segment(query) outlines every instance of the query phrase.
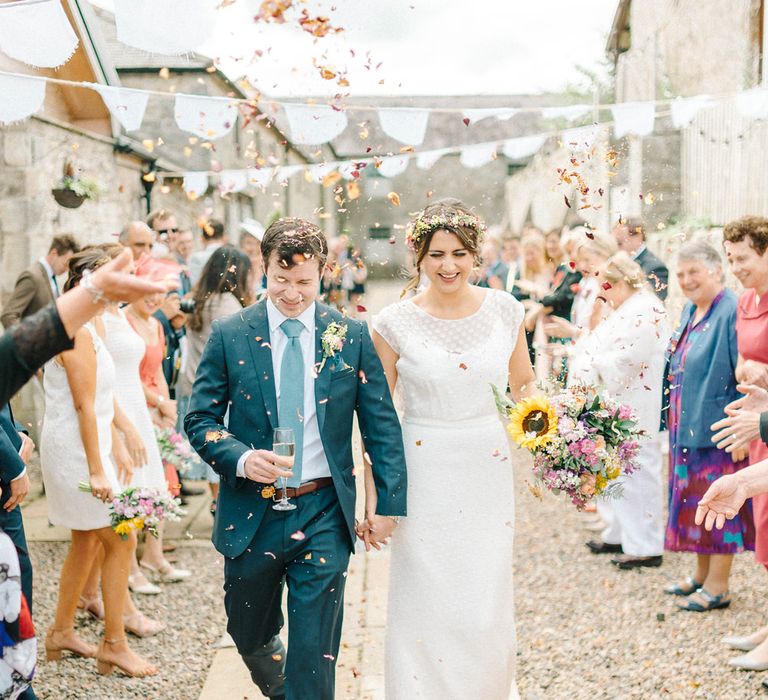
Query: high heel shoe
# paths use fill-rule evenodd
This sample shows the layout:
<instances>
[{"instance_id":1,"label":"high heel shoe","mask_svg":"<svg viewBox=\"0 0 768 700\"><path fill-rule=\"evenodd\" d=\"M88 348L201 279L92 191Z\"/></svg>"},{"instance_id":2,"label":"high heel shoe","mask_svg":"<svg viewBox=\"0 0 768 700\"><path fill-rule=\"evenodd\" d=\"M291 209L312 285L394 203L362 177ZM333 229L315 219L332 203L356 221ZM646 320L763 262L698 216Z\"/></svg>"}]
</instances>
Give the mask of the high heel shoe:
<instances>
[{"instance_id":1,"label":"high heel shoe","mask_svg":"<svg viewBox=\"0 0 768 700\"><path fill-rule=\"evenodd\" d=\"M158 586L148 581L141 584L136 583L136 576L132 575L129 575L128 584L131 591L135 593L147 595L156 595L162 592L162 589Z\"/></svg>"},{"instance_id":2,"label":"high heel shoe","mask_svg":"<svg viewBox=\"0 0 768 700\"><path fill-rule=\"evenodd\" d=\"M148 570L158 579L162 582L170 583L177 582L191 577L191 571L181 569L177 569L168 563L161 567L156 567L143 561L139 563L140 567Z\"/></svg>"},{"instance_id":3,"label":"high heel shoe","mask_svg":"<svg viewBox=\"0 0 768 700\"><path fill-rule=\"evenodd\" d=\"M103 639L96 653L97 667L97 672L101 675L106 676L111 675L116 668L130 677L137 678L144 678L158 673L157 667L145 663L144 667L136 668L131 668L123 663L117 661L104 658L105 647L126 642L126 637L116 639ZM141 661L140 657L136 657Z\"/></svg>"},{"instance_id":4,"label":"high heel shoe","mask_svg":"<svg viewBox=\"0 0 768 700\"><path fill-rule=\"evenodd\" d=\"M154 636L166 629L167 625L164 623L150 619L140 612L136 612L130 615L124 615L124 629L129 633L140 638L145 638Z\"/></svg>"},{"instance_id":5,"label":"high heel shoe","mask_svg":"<svg viewBox=\"0 0 768 700\"><path fill-rule=\"evenodd\" d=\"M78 609L81 609L88 613L97 620L104 620L104 608L102 599L98 595L93 597L88 597L81 595L78 604Z\"/></svg>"},{"instance_id":6,"label":"high heel shoe","mask_svg":"<svg viewBox=\"0 0 768 700\"><path fill-rule=\"evenodd\" d=\"M75 637L75 643L55 642L54 635L71 631L74 636L74 628L50 628L45 639L46 660L51 662L62 660L63 652L67 651L77 656L84 658L90 658L96 655L96 649L76 636Z\"/></svg>"}]
</instances>

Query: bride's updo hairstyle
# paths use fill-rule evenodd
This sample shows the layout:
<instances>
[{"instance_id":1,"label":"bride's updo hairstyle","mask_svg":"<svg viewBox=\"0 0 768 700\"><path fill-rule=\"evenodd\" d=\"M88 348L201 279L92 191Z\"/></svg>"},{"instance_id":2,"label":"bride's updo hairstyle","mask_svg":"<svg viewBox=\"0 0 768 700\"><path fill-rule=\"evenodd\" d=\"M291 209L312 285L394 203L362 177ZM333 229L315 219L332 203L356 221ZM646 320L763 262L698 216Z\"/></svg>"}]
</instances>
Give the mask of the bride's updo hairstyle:
<instances>
[{"instance_id":1,"label":"bride's updo hairstyle","mask_svg":"<svg viewBox=\"0 0 768 700\"><path fill-rule=\"evenodd\" d=\"M603 267L603 275L606 281L613 286L620 282L624 282L634 291L640 291L648 287L646 275L638 263L633 260L626 252L620 251L609 258Z\"/></svg>"},{"instance_id":2,"label":"bride's updo hairstyle","mask_svg":"<svg viewBox=\"0 0 768 700\"><path fill-rule=\"evenodd\" d=\"M62 293L70 290L77 286L81 281L86 272L92 272L110 261L110 257L103 247L94 245L83 248L70 259L68 267L68 277L62 289Z\"/></svg>"},{"instance_id":3,"label":"bride's updo hairstyle","mask_svg":"<svg viewBox=\"0 0 768 700\"><path fill-rule=\"evenodd\" d=\"M430 204L409 223L406 229L406 244L414 254L416 271L403 293L404 295L418 287L420 276L421 265L429 250L432 238L436 230L446 230L457 236L464 248L472 254L476 266L481 265L480 250L486 230L486 224L462 202L454 198L445 198Z\"/></svg>"}]
</instances>

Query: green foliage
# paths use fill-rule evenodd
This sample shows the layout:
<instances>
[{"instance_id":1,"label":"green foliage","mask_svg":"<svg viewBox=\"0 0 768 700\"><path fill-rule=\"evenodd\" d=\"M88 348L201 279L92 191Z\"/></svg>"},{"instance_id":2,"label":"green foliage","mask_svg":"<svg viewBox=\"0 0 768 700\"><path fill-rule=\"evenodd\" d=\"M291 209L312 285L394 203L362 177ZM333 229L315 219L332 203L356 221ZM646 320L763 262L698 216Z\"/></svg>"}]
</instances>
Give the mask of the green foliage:
<instances>
[{"instance_id":1,"label":"green foliage","mask_svg":"<svg viewBox=\"0 0 768 700\"><path fill-rule=\"evenodd\" d=\"M67 176L62 179L61 187L72 191L77 195L91 200L99 195L101 191L101 187L94 179L86 177L82 178L78 178Z\"/></svg>"}]
</instances>

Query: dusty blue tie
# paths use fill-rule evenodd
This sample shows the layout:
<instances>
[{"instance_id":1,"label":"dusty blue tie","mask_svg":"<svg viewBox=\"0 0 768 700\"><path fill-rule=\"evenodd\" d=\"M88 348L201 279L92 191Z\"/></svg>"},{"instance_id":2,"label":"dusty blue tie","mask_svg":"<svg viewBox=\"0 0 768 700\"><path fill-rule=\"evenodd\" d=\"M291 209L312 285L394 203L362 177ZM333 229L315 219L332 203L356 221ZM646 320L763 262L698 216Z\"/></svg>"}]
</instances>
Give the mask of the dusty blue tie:
<instances>
[{"instance_id":1,"label":"dusty blue tie","mask_svg":"<svg viewBox=\"0 0 768 700\"><path fill-rule=\"evenodd\" d=\"M280 427L293 428L296 441L295 458L292 478L287 481L288 486L293 487L299 486L301 482L304 418L304 384L305 376L303 355L299 338L300 334L305 327L301 321L294 319L287 319L281 324L281 328L288 339L288 343L283 354L280 370L280 395L278 405L278 418Z\"/></svg>"}]
</instances>

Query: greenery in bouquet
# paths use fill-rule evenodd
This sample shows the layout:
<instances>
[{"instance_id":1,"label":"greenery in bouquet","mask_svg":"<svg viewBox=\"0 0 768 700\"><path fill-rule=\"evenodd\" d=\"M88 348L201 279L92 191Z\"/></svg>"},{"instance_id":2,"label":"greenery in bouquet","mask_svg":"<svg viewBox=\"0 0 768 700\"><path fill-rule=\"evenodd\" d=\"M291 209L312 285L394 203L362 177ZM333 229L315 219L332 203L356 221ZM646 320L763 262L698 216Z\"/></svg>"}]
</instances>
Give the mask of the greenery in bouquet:
<instances>
[{"instance_id":1,"label":"greenery in bouquet","mask_svg":"<svg viewBox=\"0 0 768 700\"><path fill-rule=\"evenodd\" d=\"M190 444L186 438L174 429L170 428L161 429L156 427L155 430L157 442L163 462L170 464L180 473L184 473L192 467L195 461L195 454Z\"/></svg>"},{"instance_id":2,"label":"greenery in bouquet","mask_svg":"<svg viewBox=\"0 0 768 700\"><path fill-rule=\"evenodd\" d=\"M172 497L169 493L147 488L128 488L113 498L109 505L109 510L112 528L121 538L126 539L131 531L140 531L144 530L155 537L159 537L158 526L164 520L179 520L184 513L180 506L180 501ZM91 486L86 482L80 482L79 489L86 492L91 492Z\"/></svg>"},{"instance_id":3,"label":"greenery in bouquet","mask_svg":"<svg viewBox=\"0 0 768 700\"><path fill-rule=\"evenodd\" d=\"M559 388L548 396L529 397L515 404L494 386L493 390L499 412L508 420L507 430L513 441L533 454L533 472L540 485L554 493L565 492L580 510L595 496L616 497L622 495L618 477L631 474L637 467L636 458L642 433L637 427L637 420L631 408L615 401L594 387L575 386L568 389Z\"/></svg>"}]
</instances>

